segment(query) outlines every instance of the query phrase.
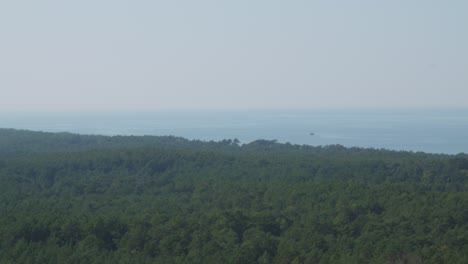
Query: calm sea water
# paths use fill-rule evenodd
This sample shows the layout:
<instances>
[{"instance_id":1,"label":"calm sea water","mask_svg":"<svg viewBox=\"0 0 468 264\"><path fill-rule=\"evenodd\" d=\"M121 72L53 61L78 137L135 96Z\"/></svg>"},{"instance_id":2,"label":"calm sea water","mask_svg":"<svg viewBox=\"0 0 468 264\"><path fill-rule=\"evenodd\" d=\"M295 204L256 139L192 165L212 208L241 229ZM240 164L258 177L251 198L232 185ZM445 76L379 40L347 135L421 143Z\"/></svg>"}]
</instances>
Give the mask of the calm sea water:
<instances>
[{"instance_id":1,"label":"calm sea water","mask_svg":"<svg viewBox=\"0 0 468 264\"><path fill-rule=\"evenodd\" d=\"M212 140L232 139L237 138L244 143L259 139L275 139L281 142L288 142L297 144L320 145L340 144L350 146L456 154L461 152L468 153L468 109L456 110L358 111L293 111L213 112L200 111L184 112L155 112L61 113L0 113L0 127L55 132L69 132L85 134L118 135L175 135L191 139Z\"/></svg>"}]
</instances>

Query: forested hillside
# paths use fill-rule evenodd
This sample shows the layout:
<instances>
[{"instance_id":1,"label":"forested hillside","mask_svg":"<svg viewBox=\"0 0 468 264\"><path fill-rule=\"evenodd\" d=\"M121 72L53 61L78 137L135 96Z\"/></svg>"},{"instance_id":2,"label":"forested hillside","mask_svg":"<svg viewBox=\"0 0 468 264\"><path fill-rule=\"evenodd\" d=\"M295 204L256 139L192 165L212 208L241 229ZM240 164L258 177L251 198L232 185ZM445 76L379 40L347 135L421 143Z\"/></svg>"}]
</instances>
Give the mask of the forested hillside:
<instances>
[{"instance_id":1,"label":"forested hillside","mask_svg":"<svg viewBox=\"0 0 468 264\"><path fill-rule=\"evenodd\" d=\"M0 129L0 263L468 263L468 156L464 154L454 155L441 155L334 146L318 147L282 144L264 139L242 145L237 139L214 142L192 141L175 137L112 137L24 131Z\"/></svg>"}]
</instances>

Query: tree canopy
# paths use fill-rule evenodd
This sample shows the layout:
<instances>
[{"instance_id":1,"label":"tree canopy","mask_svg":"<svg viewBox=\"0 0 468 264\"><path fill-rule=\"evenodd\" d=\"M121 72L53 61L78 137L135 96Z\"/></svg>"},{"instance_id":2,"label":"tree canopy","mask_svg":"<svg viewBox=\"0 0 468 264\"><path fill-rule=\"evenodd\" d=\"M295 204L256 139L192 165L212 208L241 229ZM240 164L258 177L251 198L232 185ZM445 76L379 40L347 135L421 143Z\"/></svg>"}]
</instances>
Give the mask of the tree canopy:
<instances>
[{"instance_id":1,"label":"tree canopy","mask_svg":"<svg viewBox=\"0 0 468 264\"><path fill-rule=\"evenodd\" d=\"M172 136L114 137L52 133L0 129L0 263L468 263L468 155L443 155L333 146L303 146L264 140L243 144L234 139L215 142L192 141Z\"/></svg>"}]
</instances>

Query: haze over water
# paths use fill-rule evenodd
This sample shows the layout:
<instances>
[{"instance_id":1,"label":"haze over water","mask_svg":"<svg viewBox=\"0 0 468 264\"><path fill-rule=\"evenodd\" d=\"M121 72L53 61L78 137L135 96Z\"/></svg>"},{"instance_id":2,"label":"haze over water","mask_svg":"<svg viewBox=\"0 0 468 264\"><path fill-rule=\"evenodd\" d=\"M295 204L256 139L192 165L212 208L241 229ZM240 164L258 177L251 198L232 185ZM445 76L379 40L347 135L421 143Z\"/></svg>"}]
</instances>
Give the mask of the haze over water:
<instances>
[{"instance_id":1,"label":"haze over water","mask_svg":"<svg viewBox=\"0 0 468 264\"><path fill-rule=\"evenodd\" d=\"M221 112L207 111L115 112L88 112L84 113L72 112L60 113L56 112L28 113L21 112L0 113L0 127L55 132L68 132L84 134L117 135L173 135L193 139L208 140L239 139L243 144L258 139L276 140L295 144L322 145L340 144L349 147L355 146L359 147L455 154L463 152L468 154L468 109L461 110L424 110L374 111L368 110L274 111L225 111Z\"/></svg>"}]
</instances>

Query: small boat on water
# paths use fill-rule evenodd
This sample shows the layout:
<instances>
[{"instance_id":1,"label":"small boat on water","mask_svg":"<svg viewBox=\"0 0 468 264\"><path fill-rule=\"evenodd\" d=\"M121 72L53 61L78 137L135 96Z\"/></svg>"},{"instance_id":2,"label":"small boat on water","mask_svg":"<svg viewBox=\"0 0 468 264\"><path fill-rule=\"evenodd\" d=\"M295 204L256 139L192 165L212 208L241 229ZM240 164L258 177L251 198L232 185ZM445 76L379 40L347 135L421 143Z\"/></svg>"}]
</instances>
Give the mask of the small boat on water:
<instances>
[{"instance_id":1,"label":"small boat on water","mask_svg":"<svg viewBox=\"0 0 468 264\"><path fill-rule=\"evenodd\" d=\"M314 136L315 134L316 133L310 132L309 135Z\"/></svg>"}]
</instances>

